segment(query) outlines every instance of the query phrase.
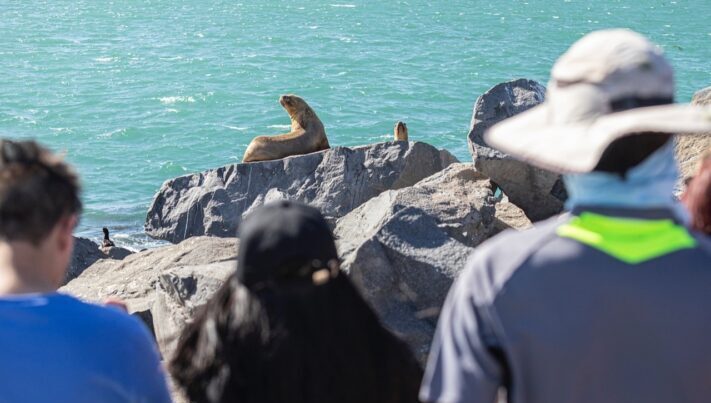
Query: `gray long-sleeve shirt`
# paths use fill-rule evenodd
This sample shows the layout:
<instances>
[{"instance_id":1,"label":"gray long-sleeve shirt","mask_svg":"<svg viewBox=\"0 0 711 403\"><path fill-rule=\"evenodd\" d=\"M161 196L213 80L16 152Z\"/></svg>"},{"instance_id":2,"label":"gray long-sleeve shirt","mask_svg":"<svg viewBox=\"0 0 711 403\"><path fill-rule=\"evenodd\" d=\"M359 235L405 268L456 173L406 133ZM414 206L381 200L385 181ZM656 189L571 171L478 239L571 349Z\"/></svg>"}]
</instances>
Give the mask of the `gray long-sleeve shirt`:
<instances>
[{"instance_id":1,"label":"gray long-sleeve shirt","mask_svg":"<svg viewBox=\"0 0 711 403\"><path fill-rule=\"evenodd\" d=\"M580 223L576 214L548 220L529 231L504 233L480 246L451 290L440 317L420 395L424 402L494 402L499 387L507 388L509 401L518 403L607 402L711 402L711 242L702 236L689 233L673 222L671 211L599 211L606 215ZM643 219L640 224L651 223L644 231L635 234L633 220L621 226L604 220L609 215Z\"/></svg>"}]
</instances>

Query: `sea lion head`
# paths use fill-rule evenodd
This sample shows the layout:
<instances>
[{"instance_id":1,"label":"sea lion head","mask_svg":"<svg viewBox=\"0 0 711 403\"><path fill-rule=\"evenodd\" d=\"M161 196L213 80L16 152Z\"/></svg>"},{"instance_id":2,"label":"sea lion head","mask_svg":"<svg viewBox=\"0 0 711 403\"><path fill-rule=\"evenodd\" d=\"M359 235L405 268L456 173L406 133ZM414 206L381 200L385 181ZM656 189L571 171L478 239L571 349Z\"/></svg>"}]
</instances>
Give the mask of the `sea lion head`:
<instances>
[{"instance_id":1,"label":"sea lion head","mask_svg":"<svg viewBox=\"0 0 711 403\"><path fill-rule=\"evenodd\" d=\"M394 131L395 142L396 141L408 141L408 130L406 125L404 122L398 121L395 126Z\"/></svg>"},{"instance_id":2,"label":"sea lion head","mask_svg":"<svg viewBox=\"0 0 711 403\"><path fill-rule=\"evenodd\" d=\"M301 97L291 94L282 95L279 100L280 103L288 113L292 120L296 122L303 127L305 127L309 121L316 117L318 119L309 105Z\"/></svg>"}]
</instances>

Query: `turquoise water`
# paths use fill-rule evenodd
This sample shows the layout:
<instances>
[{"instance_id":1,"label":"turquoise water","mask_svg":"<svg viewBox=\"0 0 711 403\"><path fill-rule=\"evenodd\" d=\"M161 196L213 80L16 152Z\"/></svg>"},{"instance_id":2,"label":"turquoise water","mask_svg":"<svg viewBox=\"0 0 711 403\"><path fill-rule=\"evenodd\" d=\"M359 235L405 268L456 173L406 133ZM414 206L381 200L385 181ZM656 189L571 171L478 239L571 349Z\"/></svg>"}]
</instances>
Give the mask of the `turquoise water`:
<instances>
[{"instance_id":1,"label":"turquoise water","mask_svg":"<svg viewBox=\"0 0 711 403\"><path fill-rule=\"evenodd\" d=\"M332 145L356 145L389 139L396 120L407 121L411 138L449 149L462 160L470 160L465 142L473 104L478 95L498 82L525 76L545 83L552 63L571 43L590 30L608 27L629 27L644 33L663 46L676 69L679 100L688 101L696 90L711 85L711 0L675 1L422 1L252 1L148 0L81 1L75 0L21 1L0 0L0 135L13 138L36 138L56 150L62 150L83 176L85 211L78 234L98 239L102 225L110 227L118 243L136 248L151 244L141 233L147 207L162 182L168 178L239 161L253 135L285 133L290 121L276 100L283 93L298 93L312 105L324 123Z\"/></svg>"}]
</instances>

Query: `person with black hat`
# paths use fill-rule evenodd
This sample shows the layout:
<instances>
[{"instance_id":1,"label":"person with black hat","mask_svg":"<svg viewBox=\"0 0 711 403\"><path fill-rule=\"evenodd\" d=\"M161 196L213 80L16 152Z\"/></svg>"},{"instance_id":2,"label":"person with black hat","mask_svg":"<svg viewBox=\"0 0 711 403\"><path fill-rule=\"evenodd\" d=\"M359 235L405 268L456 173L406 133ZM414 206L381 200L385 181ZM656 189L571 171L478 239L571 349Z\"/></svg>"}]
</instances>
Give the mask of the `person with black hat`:
<instances>
[{"instance_id":1,"label":"person with black hat","mask_svg":"<svg viewBox=\"0 0 711 403\"><path fill-rule=\"evenodd\" d=\"M701 133L711 130L711 109L673 103L674 86L672 69L659 48L640 35L625 29L596 31L580 39L554 64L545 103L492 127L484 136L488 144L536 166L562 173L569 195L567 214L537 225L532 231L503 233L478 247L450 292L440 316L420 395L425 402L494 402L500 389L506 389L508 402L544 403L653 402L707 402L711 393L711 349L707 348L711 332L711 244L705 236L687 229L688 213L672 196L679 175L674 156L673 133Z\"/></svg>"},{"instance_id":2,"label":"person with black hat","mask_svg":"<svg viewBox=\"0 0 711 403\"><path fill-rule=\"evenodd\" d=\"M382 326L374 313L340 269L335 243L329 227L317 209L294 202L282 201L261 207L246 218L239 230L240 245L237 269L181 336L175 357L170 364L172 375L191 401L215 403L232 402L342 402L416 402L422 371L408 347Z\"/></svg>"}]
</instances>

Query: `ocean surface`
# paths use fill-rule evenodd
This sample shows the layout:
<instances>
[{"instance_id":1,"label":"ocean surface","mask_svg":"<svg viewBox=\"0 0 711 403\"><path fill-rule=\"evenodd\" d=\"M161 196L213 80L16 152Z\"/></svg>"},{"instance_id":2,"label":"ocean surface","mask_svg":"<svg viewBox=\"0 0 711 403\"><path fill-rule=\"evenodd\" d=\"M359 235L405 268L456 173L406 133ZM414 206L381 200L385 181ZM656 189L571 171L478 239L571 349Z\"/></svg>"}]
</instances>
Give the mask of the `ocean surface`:
<instances>
[{"instance_id":1,"label":"ocean surface","mask_svg":"<svg viewBox=\"0 0 711 403\"><path fill-rule=\"evenodd\" d=\"M253 136L288 132L289 118L277 102L280 94L295 93L307 99L324 123L332 145L359 145L390 139L395 121L407 122L411 138L448 149L462 160L470 161L466 141L473 103L480 94L499 82L525 76L545 83L554 60L573 42L589 31L611 27L628 27L644 33L663 47L677 70L677 99L688 102L695 91L711 84L711 0L637 1L509 1L420 0L396 1L285 1L129 0L95 1L70 0L22 1L0 0L0 137L34 138L59 151L78 168L83 181L85 210L77 234L99 240L102 226L108 226L118 244L136 249L157 244L142 233L145 214L155 192L166 179L239 161Z\"/></svg>"}]
</instances>

